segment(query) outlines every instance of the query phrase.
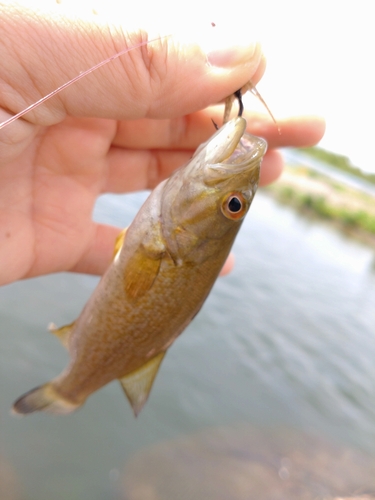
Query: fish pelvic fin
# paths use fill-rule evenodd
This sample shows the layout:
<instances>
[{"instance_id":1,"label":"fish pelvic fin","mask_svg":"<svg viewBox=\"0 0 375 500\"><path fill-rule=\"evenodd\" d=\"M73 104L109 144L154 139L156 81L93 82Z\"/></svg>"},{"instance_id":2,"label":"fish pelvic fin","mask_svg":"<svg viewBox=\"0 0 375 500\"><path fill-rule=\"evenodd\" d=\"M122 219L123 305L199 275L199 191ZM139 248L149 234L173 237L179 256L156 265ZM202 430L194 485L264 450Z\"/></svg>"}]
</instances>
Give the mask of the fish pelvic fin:
<instances>
[{"instance_id":1,"label":"fish pelvic fin","mask_svg":"<svg viewBox=\"0 0 375 500\"><path fill-rule=\"evenodd\" d=\"M121 385L132 407L135 417L137 417L146 402L148 398L155 378L165 354L165 350L147 362L140 368L134 371L122 378L120 380Z\"/></svg>"},{"instance_id":2,"label":"fish pelvic fin","mask_svg":"<svg viewBox=\"0 0 375 500\"><path fill-rule=\"evenodd\" d=\"M80 405L69 401L60 396L53 386L53 383L48 383L33 389L22 396L15 402L12 409L14 414L20 414L24 415L38 411L42 411L54 414L66 414L72 412L77 409Z\"/></svg>"},{"instance_id":3,"label":"fish pelvic fin","mask_svg":"<svg viewBox=\"0 0 375 500\"><path fill-rule=\"evenodd\" d=\"M75 322L72 323L59 328L53 323L48 324L48 330L57 337L58 337L64 347L68 348L69 341Z\"/></svg>"}]
</instances>

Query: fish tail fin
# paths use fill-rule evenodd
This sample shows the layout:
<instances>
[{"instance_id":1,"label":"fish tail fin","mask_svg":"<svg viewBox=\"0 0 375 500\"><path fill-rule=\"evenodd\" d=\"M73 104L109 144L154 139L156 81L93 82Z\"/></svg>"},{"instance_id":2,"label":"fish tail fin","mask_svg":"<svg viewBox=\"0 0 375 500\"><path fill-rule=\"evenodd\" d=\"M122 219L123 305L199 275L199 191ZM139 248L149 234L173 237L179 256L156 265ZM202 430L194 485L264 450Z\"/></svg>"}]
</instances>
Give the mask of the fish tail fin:
<instances>
[{"instance_id":1,"label":"fish tail fin","mask_svg":"<svg viewBox=\"0 0 375 500\"><path fill-rule=\"evenodd\" d=\"M43 411L54 414L67 414L77 409L81 405L72 402L62 397L55 389L52 382L51 382L35 388L21 396L13 405L13 412L17 414L28 414L37 411Z\"/></svg>"}]
</instances>

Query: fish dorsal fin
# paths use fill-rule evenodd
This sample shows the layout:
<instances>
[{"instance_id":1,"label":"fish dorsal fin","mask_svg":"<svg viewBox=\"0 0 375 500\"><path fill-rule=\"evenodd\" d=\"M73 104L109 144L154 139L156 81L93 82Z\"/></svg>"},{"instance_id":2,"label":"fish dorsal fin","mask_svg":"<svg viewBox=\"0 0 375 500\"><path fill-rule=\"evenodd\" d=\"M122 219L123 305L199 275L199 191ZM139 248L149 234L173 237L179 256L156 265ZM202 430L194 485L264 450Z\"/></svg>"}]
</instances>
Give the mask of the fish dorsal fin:
<instances>
[{"instance_id":1,"label":"fish dorsal fin","mask_svg":"<svg viewBox=\"0 0 375 500\"><path fill-rule=\"evenodd\" d=\"M124 228L118 235L116 238L115 243L113 257L114 259L121 249L124 243L127 228Z\"/></svg>"},{"instance_id":2,"label":"fish dorsal fin","mask_svg":"<svg viewBox=\"0 0 375 500\"><path fill-rule=\"evenodd\" d=\"M58 329L54 323L50 323L48 326L48 330L53 334L58 337L64 347L68 348L69 341L75 322L72 323L59 328Z\"/></svg>"},{"instance_id":3,"label":"fish dorsal fin","mask_svg":"<svg viewBox=\"0 0 375 500\"><path fill-rule=\"evenodd\" d=\"M151 359L138 369L134 371L122 378L120 380L121 385L132 407L135 416L137 417L147 400L157 373L165 354L165 350L153 358Z\"/></svg>"}]
</instances>

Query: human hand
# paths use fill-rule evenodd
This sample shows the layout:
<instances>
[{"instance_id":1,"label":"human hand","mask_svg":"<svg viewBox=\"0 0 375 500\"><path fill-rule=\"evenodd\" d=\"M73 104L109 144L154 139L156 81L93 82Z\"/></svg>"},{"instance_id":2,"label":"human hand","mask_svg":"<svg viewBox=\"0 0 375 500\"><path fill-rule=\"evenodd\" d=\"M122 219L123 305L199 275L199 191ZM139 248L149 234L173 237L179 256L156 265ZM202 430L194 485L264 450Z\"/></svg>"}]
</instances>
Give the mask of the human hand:
<instances>
[{"instance_id":1,"label":"human hand","mask_svg":"<svg viewBox=\"0 0 375 500\"><path fill-rule=\"evenodd\" d=\"M171 36L134 50L73 85L29 114L0 131L0 284L52 272L69 271L102 274L112 258L114 242L120 229L92 222L92 210L98 196L105 192L120 193L153 187L188 160L198 145L209 138L213 132L211 119L220 124L223 110L206 106L223 100L250 79L256 84L264 73L265 63L259 45L233 47L205 54L198 44L177 44ZM111 33L98 23L80 23L56 12L43 14L25 10L17 12L16 7L7 5L3 12L0 41L0 122L4 120L57 87L75 75L126 46L130 47L145 39L145 32L125 33L119 26ZM278 176L282 168L282 159L274 147L312 145L321 138L324 128L322 120L302 118L281 122L282 136L271 121L256 120L249 116L249 131L267 139L270 148L262 164L261 185L269 183Z\"/></svg>"}]
</instances>

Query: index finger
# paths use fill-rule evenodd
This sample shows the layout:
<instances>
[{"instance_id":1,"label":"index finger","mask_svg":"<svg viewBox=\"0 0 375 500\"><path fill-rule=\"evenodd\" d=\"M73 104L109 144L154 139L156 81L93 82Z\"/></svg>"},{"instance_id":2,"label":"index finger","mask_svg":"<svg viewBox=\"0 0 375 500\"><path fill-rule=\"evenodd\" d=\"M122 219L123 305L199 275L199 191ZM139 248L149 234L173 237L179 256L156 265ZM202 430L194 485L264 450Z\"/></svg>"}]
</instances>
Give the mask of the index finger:
<instances>
[{"instance_id":1,"label":"index finger","mask_svg":"<svg viewBox=\"0 0 375 500\"><path fill-rule=\"evenodd\" d=\"M131 122L120 122L118 131L108 156L108 170L107 183L103 188L103 192L125 192L152 188L189 160L197 147L211 136L215 130L211 121L203 112L174 120L155 121L151 120L142 120ZM260 123L257 128L263 127L264 136L269 142L269 149L263 161L261 173L261 185L267 184L276 179L282 170L283 160L272 146L305 146L315 144L322 136L324 132L324 120L310 116L287 120L281 123L282 136L278 135L276 126L272 122ZM251 123L249 127L253 132Z\"/></svg>"},{"instance_id":2,"label":"index finger","mask_svg":"<svg viewBox=\"0 0 375 500\"><path fill-rule=\"evenodd\" d=\"M163 120L153 120L147 119L119 122L117 133L112 144L117 147L136 149L181 150L194 150L203 142L209 139L215 131L213 121L219 125L222 121L223 108L214 107L185 116L173 119ZM278 128L267 116L245 112L244 116L248 122L247 130L252 134L267 139L269 149L277 147L291 147L310 146L315 144L322 138L325 128L325 123L322 118L314 116L302 116L285 119L278 122ZM281 134L277 132L279 127Z\"/></svg>"}]
</instances>

